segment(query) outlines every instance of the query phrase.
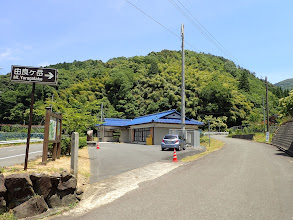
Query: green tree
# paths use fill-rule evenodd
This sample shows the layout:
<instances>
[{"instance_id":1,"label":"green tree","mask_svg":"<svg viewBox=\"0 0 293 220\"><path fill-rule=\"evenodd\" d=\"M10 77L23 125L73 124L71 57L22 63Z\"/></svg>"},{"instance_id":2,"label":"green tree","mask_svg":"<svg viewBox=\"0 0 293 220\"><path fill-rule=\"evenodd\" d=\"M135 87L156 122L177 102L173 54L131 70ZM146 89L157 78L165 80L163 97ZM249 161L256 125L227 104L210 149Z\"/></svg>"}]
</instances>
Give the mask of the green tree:
<instances>
[{"instance_id":1,"label":"green tree","mask_svg":"<svg viewBox=\"0 0 293 220\"><path fill-rule=\"evenodd\" d=\"M286 97L281 99L280 100L279 104L281 108L280 113L282 118L283 117L289 116L293 117L293 90L288 94L290 95Z\"/></svg>"},{"instance_id":2,"label":"green tree","mask_svg":"<svg viewBox=\"0 0 293 220\"><path fill-rule=\"evenodd\" d=\"M238 86L240 90L242 90L246 92L249 92L250 91L249 78L248 80L249 76L249 71L247 70L242 70L241 73L239 81L239 86Z\"/></svg>"}]
</instances>

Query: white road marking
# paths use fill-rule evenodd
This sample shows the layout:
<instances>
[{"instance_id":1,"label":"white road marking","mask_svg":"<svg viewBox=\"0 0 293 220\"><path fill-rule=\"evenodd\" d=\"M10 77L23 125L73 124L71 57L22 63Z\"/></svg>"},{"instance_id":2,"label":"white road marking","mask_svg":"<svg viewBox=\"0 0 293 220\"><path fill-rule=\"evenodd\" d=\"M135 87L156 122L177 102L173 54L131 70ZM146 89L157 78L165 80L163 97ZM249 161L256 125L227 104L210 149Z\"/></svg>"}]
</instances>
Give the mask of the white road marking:
<instances>
[{"instance_id":1,"label":"white road marking","mask_svg":"<svg viewBox=\"0 0 293 220\"><path fill-rule=\"evenodd\" d=\"M0 158L0 160L4 160L7 159L21 156L25 156L25 154L21 154L17 155L11 156ZM43 152L41 151L37 151L33 152L29 153L29 154L33 154Z\"/></svg>"}]
</instances>

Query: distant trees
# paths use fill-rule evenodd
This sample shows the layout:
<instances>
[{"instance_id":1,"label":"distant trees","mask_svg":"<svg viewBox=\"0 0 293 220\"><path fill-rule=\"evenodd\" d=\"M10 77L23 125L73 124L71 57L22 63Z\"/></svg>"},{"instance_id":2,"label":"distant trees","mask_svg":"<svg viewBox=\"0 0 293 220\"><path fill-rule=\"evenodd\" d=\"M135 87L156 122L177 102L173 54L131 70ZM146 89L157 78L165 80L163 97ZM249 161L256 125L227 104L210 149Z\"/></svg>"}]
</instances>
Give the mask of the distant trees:
<instances>
[{"instance_id":1,"label":"distant trees","mask_svg":"<svg viewBox=\"0 0 293 220\"><path fill-rule=\"evenodd\" d=\"M291 90L291 91L287 97L280 99L280 106L281 108L280 113L282 117L290 116L293 117L293 90Z\"/></svg>"},{"instance_id":2,"label":"distant trees","mask_svg":"<svg viewBox=\"0 0 293 220\"><path fill-rule=\"evenodd\" d=\"M249 76L250 72L249 71L244 69L245 70L241 71L241 75L240 75L238 88L241 90L246 91L244 92L248 92L250 91Z\"/></svg>"},{"instance_id":3,"label":"distant trees","mask_svg":"<svg viewBox=\"0 0 293 220\"><path fill-rule=\"evenodd\" d=\"M152 52L146 56L137 56L129 58L121 57L111 59L105 63L99 60L75 61L71 63L62 63L50 66L59 70L58 87L36 85L34 124L41 123L45 113L45 106L53 106L53 111L62 113L64 117L64 123L63 128L70 134L73 130L82 132L100 122L101 104L103 103L105 117L133 118L142 115L173 109L181 111L181 52L165 50L159 52ZM262 95L265 90L263 81L257 78L247 70L241 68L225 58L186 50L186 117L205 120L205 116L209 116L215 129L225 130L227 126L241 125L242 121L249 120L255 122L261 117L262 109ZM0 76L0 123L20 123L27 122L30 102L31 85L9 83L9 73L5 76ZM272 113L279 110L274 107L280 98L284 98L285 92L270 84L269 89L269 99ZM52 103L52 94L55 95Z\"/></svg>"}]
</instances>

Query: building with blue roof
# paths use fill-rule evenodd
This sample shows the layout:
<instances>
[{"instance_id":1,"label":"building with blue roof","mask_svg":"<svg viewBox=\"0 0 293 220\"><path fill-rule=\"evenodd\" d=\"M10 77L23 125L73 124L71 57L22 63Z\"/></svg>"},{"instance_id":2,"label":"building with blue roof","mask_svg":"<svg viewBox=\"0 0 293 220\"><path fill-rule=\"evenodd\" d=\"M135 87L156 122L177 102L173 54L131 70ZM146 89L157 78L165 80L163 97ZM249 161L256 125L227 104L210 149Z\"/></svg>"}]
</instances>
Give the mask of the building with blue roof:
<instances>
[{"instance_id":1,"label":"building with blue roof","mask_svg":"<svg viewBox=\"0 0 293 220\"><path fill-rule=\"evenodd\" d=\"M99 129L98 135L100 141L118 141L126 143L140 143L145 144L147 137L152 137L152 144L159 145L161 141L165 134L173 133L173 134L177 133L178 135L181 131L181 114L175 110L166 111L143 116L131 119L105 118L104 123L96 125ZM199 139L199 127L205 125L202 122L192 119L186 117L185 120L187 135L186 134L187 140L185 141L195 142L195 138L194 134L196 133ZM118 133L120 134L119 140L113 136ZM199 144L199 140L197 141Z\"/></svg>"}]
</instances>

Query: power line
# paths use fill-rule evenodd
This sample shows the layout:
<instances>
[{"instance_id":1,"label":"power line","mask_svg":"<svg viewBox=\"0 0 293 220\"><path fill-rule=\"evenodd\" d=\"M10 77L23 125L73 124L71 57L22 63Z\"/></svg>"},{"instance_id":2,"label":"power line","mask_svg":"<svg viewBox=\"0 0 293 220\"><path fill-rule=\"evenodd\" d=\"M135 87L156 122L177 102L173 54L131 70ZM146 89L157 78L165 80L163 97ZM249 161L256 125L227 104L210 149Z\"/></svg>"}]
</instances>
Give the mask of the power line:
<instances>
[{"instance_id":1,"label":"power line","mask_svg":"<svg viewBox=\"0 0 293 220\"><path fill-rule=\"evenodd\" d=\"M237 58L230 53L212 34L200 23L186 7L178 0L176 0L183 8L183 9L173 0L169 0L170 3L174 5L173 6L191 22L193 26L199 30L201 34L202 34L212 43L216 46L218 50L229 57L233 60L233 59L239 62ZM187 12L193 17L191 17L185 12Z\"/></svg>"},{"instance_id":2,"label":"power line","mask_svg":"<svg viewBox=\"0 0 293 220\"><path fill-rule=\"evenodd\" d=\"M158 21L145 12L129 1L128 0L124 0L131 5L136 9L149 18L155 22L168 31L178 38L181 39L181 37L168 28ZM185 40L184 39L184 43L188 44L191 47L196 51L200 51L197 48L190 43ZM210 61L208 59L212 60L211 59L211 58L204 56L202 56L203 60L204 60L211 65L212 65ZM198 55L200 55L199 53Z\"/></svg>"},{"instance_id":3,"label":"power line","mask_svg":"<svg viewBox=\"0 0 293 220\"><path fill-rule=\"evenodd\" d=\"M142 13L158 24L174 35L180 39L181 39L179 35L178 35L168 28L156 20L148 14L129 1L128 0L124 0L127 2Z\"/></svg>"},{"instance_id":4,"label":"power line","mask_svg":"<svg viewBox=\"0 0 293 220\"><path fill-rule=\"evenodd\" d=\"M181 39L181 37L165 26L161 23L159 22L155 19L145 12L129 1L128 0L124 0L131 5L146 16L148 17L155 22L165 29L178 38ZM191 44L185 41L184 42L193 48L197 51L199 50Z\"/></svg>"}]
</instances>

